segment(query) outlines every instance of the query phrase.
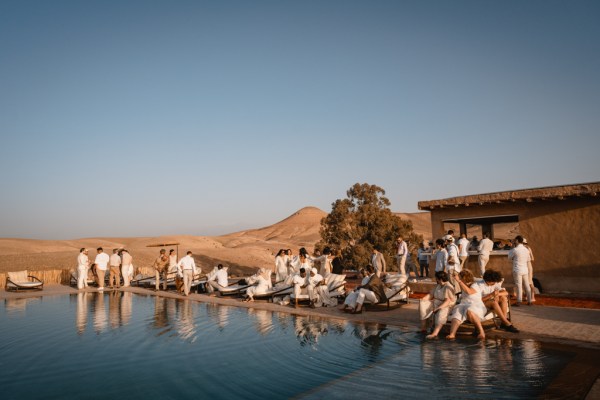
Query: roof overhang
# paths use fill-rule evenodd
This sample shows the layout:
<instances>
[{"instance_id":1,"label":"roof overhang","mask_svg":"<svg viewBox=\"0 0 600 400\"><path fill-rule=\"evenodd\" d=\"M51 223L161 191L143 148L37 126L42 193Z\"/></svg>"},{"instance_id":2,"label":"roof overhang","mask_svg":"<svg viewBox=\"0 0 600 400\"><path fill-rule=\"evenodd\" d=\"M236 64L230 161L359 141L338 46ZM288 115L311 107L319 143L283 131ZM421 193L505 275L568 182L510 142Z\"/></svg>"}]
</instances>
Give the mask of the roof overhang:
<instances>
[{"instance_id":1,"label":"roof overhang","mask_svg":"<svg viewBox=\"0 0 600 400\"><path fill-rule=\"evenodd\" d=\"M461 196L437 200L421 201L417 203L420 210L429 210L454 207L459 207L482 206L488 204L498 204L505 203L526 202L530 203L536 201L560 201L569 198L579 198L584 197L593 198L597 198L600 191L600 182L547 187L517 190L483 194Z\"/></svg>"}]
</instances>

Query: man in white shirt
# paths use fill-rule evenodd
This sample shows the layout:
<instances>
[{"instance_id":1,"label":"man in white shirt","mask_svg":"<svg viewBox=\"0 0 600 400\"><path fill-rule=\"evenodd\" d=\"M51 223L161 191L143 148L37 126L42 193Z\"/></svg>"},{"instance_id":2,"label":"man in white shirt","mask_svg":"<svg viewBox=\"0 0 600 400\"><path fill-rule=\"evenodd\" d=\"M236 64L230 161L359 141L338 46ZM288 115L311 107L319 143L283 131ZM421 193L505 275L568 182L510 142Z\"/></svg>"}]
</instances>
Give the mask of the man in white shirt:
<instances>
[{"instance_id":1,"label":"man in white shirt","mask_svg":"<svg viewBox=\"0 0 600 400\"><path fill-rule=\"evenodd\" d=\"M87 281L89 262L88 254L88 250L85 248L81 248L80 253L77 258L78 266L77 270L78 272L77 285L80 290L88 286Z\"/></svg>"},{"instance_id":2,"label":"man in white shirt","mask_svg":"<svg viewBox=\"0 0 600 400\"><path fill-rule=\"evenodd\" d=\"M435 268L435 272L441 271L448 272L446 268L448 257L448 253L445 247L445 241L442 239L436 239L436 246L435 255L436 259Z\"/></svg>"},{"instance_id":3,"label":"man in white shirt","mask_svg":"<svg viewBox=\"0 0 600 400\"><path fill-rule=\"evenodd\" d=\"M529 280L528 263L530 260L530 254L528 249L523 244L524 238L519 234L515 239L516 246L508 252L508 259L513 262L513 278L517 288L517 302L514 306L518 306L522 303L523 286L525 287L527 295L528 303L530 306L532 304L531 299L531 289L529 285Z\"/></svg>"},{"instance_id":4,"label":"man in white shirt","mask_svg":"<svg viewBox=\"0 0 600 400\"><path fill-rule=\"evenodd\" d=\"M292 276L292 281L293 289L295 300L295 307L298 308L299 304L298 305L299 300L298 299L300 295L304 293L306 294L308 293L307 288L309 283L307 277L305 268L300 268L299 273Z\"/></svg>"},{"instance_id":5,"label":"man in white shirt","mask_svg":"<svg viewBox=\"0 0 600 400\"><path fill-rule=\"evenodd\" d=\"M481 276L485 273L485 269L490 257L490 253L493 249L493 241L489 239L489 233L483 233L484 238L480 242L477 248L479 255L478 260Z\"/></svg>"},{"instance_id":6,"label":"man in white shirt","mask_svg":"<svg viewBox=\"0 0 600 400\"><path fill-rule=\"evenodd\" d=\"M197 272L197 268L194 260L192 256L192 252L188 251L186 256L181 259L178 264L178 273L183 277L183 281L184 295L188 296L191 289L191 284L194 276Z\"/></svg>"},{"instance_id":7,"label":"man in white shirt","mask_svg":"<svg viewBox=\"0 0 600 400\"><path fill-rule=\"evenodd\" d=\"M381 252L376 248L373 248L371 260L371 264L373 267L376 275L379 276L386 273L386 267L387 267L386 263L385 258Z\"/></svg>"},{"instance_id":8,"label":"man in white shirt","mask_svg":"<svg viewBox=\"0 0 600 400\"><path fill-rule=\"evenodd\" d=\"M455 273L457 274L461 272L462 270L459 258L459 250L454 241L454 237L451 235L447 235L444 237L445 241L445 245L447 253L446 266L446 270L449 276L449 282L453 285L455 289L455 293L461 292L462 290L458 282L455 278Z\"/></svg>"},{"instance_id":9,"label":"man in white shirt","mask_svg":"<svg viewBox=\"0 0 600 400\"><path fill-rule=\"evenodd\" d=\"M319 274L316 268L311 268L310 272L310 276L308 278L308 283L307 290L309 295L310 303L310 308L315 308L315 303L318 299L318 295L316 289L320 285L324 284L324 280L323 276Z\"/></svg>"},{"instance_id":10,"label":"man in white shirt","mask_svg":"<svg viewBox=\"0 0 600 400\"><path fill-rule=\"evenodd\" d=\"M227 270L222 264L218 264L216 272L212 274L210 278L208 278L206 287L207 291L210 295L214 296L214 291L224 289L222 288L227 288L228 284L228 277Z\"/></svg>"},{"instance_id":11,"label":"man in white shirt","mask_svg":"<svg viewBox=\"0 0 600 400\"><path fill-rule=\"evenodd\" d=\"M405 266L408 255L408 248L407 244L403 239L403 237L397 237L397 247L396 262L397 260L398 271L401 275L406 276Z\"/></svg>"},{"instance_id":12,"label":"man in white shirt","mask_svg":"<svg viewBox=\"0 0 600 400\"><path fill-rule=\"evenodd\" d=\"M466 261L467 261L469 254L468 252L470 243L468 239L467 238L466 233L462 233L460 238L457 243L459 251L460 269L461 270L463 269Z\"/></svg>"},{"instance_id":13,"label":"man in white shirt","mask_svg":"<svg viewBox=\"0 0 600 400\"><path fill-rule=\"evenodd\" d=\"M98 290L100 291L104 290L105 275L107 270L110 259L109 255L103 252L103 248L101 247L97 248L98 253L96 257L94 262L96 265L96 271L98 278L98 286L99 284Z\"/></svg>"},{"instance_id":14,"label":"man in white shirt","mask_svg":"<svg viewBox=\"0 0 600 400\"><path fill-rule=\"evenodd\" d=\"M109 281L109 285L112 289L113 287L120 288L120 271L121 259L118 253L118 249L113 249L113 253L110 257L110 266Z\"/></svg>"},{"instance_id":15,"label":"man in white shirt","mask_svg":"<svg viewBox=\"0 0 600 400\"><path fill-rule=\"evenodd\" d=\"M503 279L500 273L491 269L487 269L482 279L476 279L471 287L481 294L483 302L488 310L493 310L496 315L502 320L502 324L500 328L513 333L517 333L520 331L507 319L508 309L508 293L502 286Z\"/></svg>"}]
</instances>

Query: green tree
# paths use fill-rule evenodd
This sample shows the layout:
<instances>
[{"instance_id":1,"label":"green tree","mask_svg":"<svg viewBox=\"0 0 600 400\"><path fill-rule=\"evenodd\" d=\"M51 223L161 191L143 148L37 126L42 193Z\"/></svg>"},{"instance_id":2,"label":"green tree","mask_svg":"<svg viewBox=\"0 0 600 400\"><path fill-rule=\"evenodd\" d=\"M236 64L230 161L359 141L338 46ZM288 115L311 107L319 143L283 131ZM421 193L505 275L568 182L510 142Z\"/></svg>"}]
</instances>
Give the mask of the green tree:
<instances>
[{"instance_id":1,"label":"green tree","mask_svg":"<svg viewBox=\"0 0 600 400\"><path fill-rule=\"evenodd\" d=\"M327 246L340 252L344 267L355 269L363 267L369 263L373 248L376 248L384 254L389 269L395 265L394 255L396 251L396 239L400 236L413 243L417 243L422 240L422 236L414 234L411 221L406 221L393 214L389 208L390 202L385 196L385 190L375 185L356 183L347 191L347 199L339 199L332 203L332 211L321 220L320 234L322 238L314 247L321 250Z\"/></svg>"}]
</instances>

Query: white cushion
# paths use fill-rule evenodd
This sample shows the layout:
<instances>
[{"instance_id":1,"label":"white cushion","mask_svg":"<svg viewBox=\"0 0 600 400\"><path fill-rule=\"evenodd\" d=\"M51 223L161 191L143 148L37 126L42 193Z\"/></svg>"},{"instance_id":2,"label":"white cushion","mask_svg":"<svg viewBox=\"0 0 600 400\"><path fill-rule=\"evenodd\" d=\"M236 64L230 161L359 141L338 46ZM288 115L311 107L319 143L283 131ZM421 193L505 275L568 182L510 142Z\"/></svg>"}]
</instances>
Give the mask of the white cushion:
<instances>
[{"instance_id":1,"label":"white cushion","mask_svg":"<svg viewBox=\"0 0 600 400\"><path fill-rule=\"evenodd\" d=\"M13 282L21 284L21 283L29 281L28 276L28 271L26 270L21 270L23 271L12 272L8 272L8 279Z\"/></svg>"}]
</instances>

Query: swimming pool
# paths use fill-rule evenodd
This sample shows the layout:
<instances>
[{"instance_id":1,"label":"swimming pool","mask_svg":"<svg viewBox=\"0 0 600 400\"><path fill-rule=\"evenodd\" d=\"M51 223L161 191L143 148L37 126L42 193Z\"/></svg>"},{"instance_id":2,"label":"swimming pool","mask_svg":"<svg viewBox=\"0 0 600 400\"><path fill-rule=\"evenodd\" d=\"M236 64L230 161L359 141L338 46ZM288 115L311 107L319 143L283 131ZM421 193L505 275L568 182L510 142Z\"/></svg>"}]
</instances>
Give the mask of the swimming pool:
<instances>
[{"instance_id":1,"label":"swimming pool","mask_svg":"<svg viewBox=\"0 0 600 400\"><path fill-rule=\"evenodd\" d=\"M0 384L3 399L96 398L104 397L140 399L231 398L257 399L274 398L390 398L530 398L539 395L572 357L571 353L549 349L535 341L488 340L484 343L468 340L426 342L414 330L388 327L376 324L364 325L262 310L231 307L122 292L110 292L5 300L5 307L0 307Z\"/></svg>"}]
</instances>

